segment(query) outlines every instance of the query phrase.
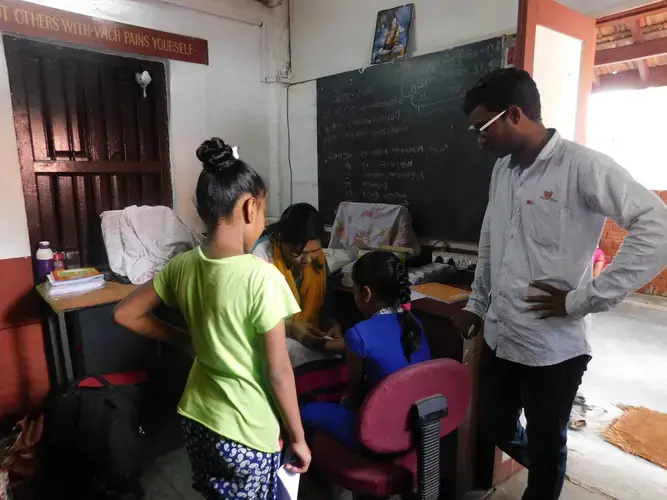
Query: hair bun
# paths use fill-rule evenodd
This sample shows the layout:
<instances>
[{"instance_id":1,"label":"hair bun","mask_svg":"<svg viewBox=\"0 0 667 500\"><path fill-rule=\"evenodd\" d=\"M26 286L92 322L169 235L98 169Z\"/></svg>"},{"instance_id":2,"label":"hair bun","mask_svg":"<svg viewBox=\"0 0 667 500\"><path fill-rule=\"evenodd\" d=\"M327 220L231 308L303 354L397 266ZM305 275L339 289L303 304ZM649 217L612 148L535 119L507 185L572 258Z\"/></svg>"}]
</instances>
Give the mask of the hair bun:
<instances>
[{"instance_id":1,"label":"hair bun","mask_svg":"<svg viewBox=\"0 0 667 500\"><path fill-rule=\"evenodd\" d=\"M234 151L232 147L228 145L220 138L214 137L203 142L196 151L197 158L201 161L205 170L210 173L214 173L219 172L234 165L238 161L234 155Z\"/></svg>"}]
</instances>

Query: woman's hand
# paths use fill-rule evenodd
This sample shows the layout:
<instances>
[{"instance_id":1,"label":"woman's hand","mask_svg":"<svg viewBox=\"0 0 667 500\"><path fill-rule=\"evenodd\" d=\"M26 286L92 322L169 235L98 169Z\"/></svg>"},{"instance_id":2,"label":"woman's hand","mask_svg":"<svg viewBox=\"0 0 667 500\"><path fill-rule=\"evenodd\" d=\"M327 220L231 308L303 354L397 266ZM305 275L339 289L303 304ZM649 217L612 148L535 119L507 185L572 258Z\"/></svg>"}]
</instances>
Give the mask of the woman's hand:
<instances>
[{"instance_id":1,"label":"woman's hand","mask_svg":"<svg viewBox=\"0 0 667 500\"><path fill-rule=\"evenodd\" d=\"M343 338L344 336L341 325L340 324L336 322L334 326L327 331L326 336L330 337L334 339Z\"/></svg>"},{"instance_id":2,"label":"woman's hand","mask_svg":"<svg viewBox=\"0 0 667 500\"><path fill-rule=\"evenodd\" d=\"M292 321L286 324L287 336L293 338L306 346L310 342L317 340L321 340L326 334L308 323L296 321Z\"/></svg>"},{"instance_id":3,"label":"woman's hand","mask_svg":"<svg viewBox=\"0 0 667 500\"><path fill-rule=\"evenodd\" d=\"M306 473L311 462L311 451L304 439L303 441L293 442L289 447L297 462L287 463L286 462L285 467L288 471L301 474Z\"/></svg>"},{"instance_id":4,"label":"woman's hand","mask_svg":"<svg viewBox=\"0 0 667 500\"><path fill-rule=\"evenodd\" d=\"M324 345L324 350L329 353L334 354L343 354L346 349L345 341L343 337L335 337L337 338L327 339Z\"/></svg>"}]
</instances>

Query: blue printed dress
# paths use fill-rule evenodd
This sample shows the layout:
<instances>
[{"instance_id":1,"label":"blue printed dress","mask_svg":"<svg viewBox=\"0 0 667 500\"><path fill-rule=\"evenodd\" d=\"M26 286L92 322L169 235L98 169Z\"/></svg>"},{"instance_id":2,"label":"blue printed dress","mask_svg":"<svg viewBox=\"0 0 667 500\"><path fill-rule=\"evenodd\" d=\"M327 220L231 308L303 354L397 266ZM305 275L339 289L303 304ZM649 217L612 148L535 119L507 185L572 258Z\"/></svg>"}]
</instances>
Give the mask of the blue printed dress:
<instances>
[{"instance_id":1,"label":"blue printed dress","mask_svg":"<svg viewBox=\"0 0 667 500\"><path fill-rule=\"evenodd\" d=\"M236 499L257 500L277 500L278 480L277 474L280 464L280 452L272 453L259 452L223 437L213 431L193 420L183 417L182 422L186 447L192 465L193 487L206 500Z\"/></svg>"}]
</instances>

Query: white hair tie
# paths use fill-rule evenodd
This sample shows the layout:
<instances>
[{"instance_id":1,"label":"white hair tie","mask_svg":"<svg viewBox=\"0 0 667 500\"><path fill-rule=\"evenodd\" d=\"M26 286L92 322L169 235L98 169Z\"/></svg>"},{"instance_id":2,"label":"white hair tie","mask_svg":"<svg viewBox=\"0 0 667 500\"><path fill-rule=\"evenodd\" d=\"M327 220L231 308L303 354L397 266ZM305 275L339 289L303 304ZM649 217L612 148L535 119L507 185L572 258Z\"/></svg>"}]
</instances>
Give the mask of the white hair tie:
<instances>
[{"instance_id":1,"label":"white hair tie","mask_svg":"<svg viewBox=\"0 0 667 500\"><path fill-rule=\"evenodd\" d=\"M236 146L232 146L232 152L234 159L239 160L239 152L238 154L239 148Z\"/></svg>"}]
</instances>

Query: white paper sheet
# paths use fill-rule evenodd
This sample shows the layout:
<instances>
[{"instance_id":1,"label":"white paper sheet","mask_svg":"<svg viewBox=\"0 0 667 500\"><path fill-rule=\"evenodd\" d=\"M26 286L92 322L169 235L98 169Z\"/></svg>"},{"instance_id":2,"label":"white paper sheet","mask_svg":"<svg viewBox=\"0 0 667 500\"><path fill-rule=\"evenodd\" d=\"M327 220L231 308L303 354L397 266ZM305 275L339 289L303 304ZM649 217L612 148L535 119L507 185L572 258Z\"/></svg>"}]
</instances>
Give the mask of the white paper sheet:
<instances>
[{"instance_id":1,"label":"white paper sheet","mask_svg":"<svg viewBox=\"0 0 667 500\"><path fill-rule=\"evenodd\" d=\"M299 487L300 474L294 473L287 470L283 464L278 471L278 500L297 500Z\"/></svg>"}]
</instances>

